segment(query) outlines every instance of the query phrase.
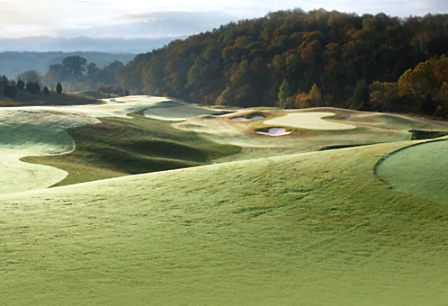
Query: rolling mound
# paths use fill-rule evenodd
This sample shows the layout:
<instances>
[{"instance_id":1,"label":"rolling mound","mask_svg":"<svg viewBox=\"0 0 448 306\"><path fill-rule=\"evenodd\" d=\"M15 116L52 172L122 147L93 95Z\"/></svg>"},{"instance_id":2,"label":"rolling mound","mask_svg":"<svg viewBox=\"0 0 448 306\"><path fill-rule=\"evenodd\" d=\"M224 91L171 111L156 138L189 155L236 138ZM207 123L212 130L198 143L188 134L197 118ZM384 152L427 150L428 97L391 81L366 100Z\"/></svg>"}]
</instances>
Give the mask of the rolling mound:
<instances>
[{"instance_id":1,"label":"rolling mound","mask_svg":"<svg viewBox=\"0 0 448 306\"><path fill-rule=\"evenodd\" d=\"M338 131L294 130L291 134L276 138L255 134L256 129L270 128L260 120L240 122L229 119L240 114L197 116L173 125L183 130L172 130L170 122L145 118L141 115L126 115L144 110L177 107L175 102L163 98L130 96L96 105L69 107L0 109L0 179L0 228L2 239L0 250L0 305L229 305L311 305L445 305L448 279L448 206L445 201L447 140L411 140L409 129L448 130L444 124L393 115L374 114L326 108L305 111L335 113L334 121L358 126L357 129ZM155 158L181 158L196 164L217 157L221 151L198 151L203 140L196 136L222 143L242 145L242 153L219 158L216 164L122 177L48 189L43 189L65 176L66 172L53 168L25 164L17 160L24 155L58 154L74 150L73 140L65 130L70 129L74 138L78 132L87 142L77 141L76 146L101 146L103 163L112 157L123 162L123 167L139 168L122 157L150 153ZM83 162L76 166L81 176L96 169ZM269 116L278 117L297 112L271 110ZM322 148L352 145L362 146L315 152ZM123 169L112 168L106 171L124 174ZM75 160L77 150L65 155ZM11 165L36 168L10 169ZM184 142L189 134L194 136L191 143ZM94 151L83 150L90 159ZM418 180L403 180L415 176Z\"/></svg>"},{"instance_id":2,"label":"rolling mound","mask_svg":"<svg viewBox=\"0 0 448 306\"><path fill-rule=\"evenodd\" d=\"M160 107L155 107L148 109L144 111L144 116L155 119L173 121L180 121L188 119L197 116L202 115L221 114L225 112L217 110L203 108L185 104L177 102L170 102L170 105L160 105Z\"/></svg>"},{"instance_id":3,"label":"rolling mound","mask_svg":"<svg viewBox=\"0 0 448 306\"><path fill-rule=\"evenodd\" d=\"M307 305L441 305L446 301L448 218L448 206L394 190L375 177L374 166L384 156L415 142L404 142L259 159L162 172L0 196L1 208L0 220L2 235L2 270L0 303L10 305L60 305L87 304L91 305L198 304L228 305L230 299L234 305L296 305L298 300Z\"/></svg>"},{"instance_id":4,"label":"rolling mound","mask_svg":"<svg viewBox=\"0 0 448 306\"><path fill-rule=\"evenodd\" d=\"M144 173L202 165L214 159L239 152L240 148L233 146L213 143L200 138L192 132L179 130L172 128L169 122L147 118L140 113L129 114L130 118L120 118L112 117L99 119L101 123L81 127L69 130L70 134L76 142L76 148L72 153L54 156L27 157L21 159L26 162L37 163L49 165L65 170L69 174L67 178L53 186L67 185L126 175Z\"/></svg>"},{"instance_id":5,"label":"rolling mound","mask_svg":"<svg viewBox=\"0 0 448 306\"><path fill-rule=\"evenodd\" d=\"M448 204L448 162L446 158L448 153L448 139L443 141L436 141L427 143L423 143L400 150L394 153L379 163L376 169L377 175L394 188L424 198L444 204Z\"/></svg>"},{"instance_id":6,"label":"rolling mound","mask_svg":"<svg viewBox=\"0 0 448 306\"><path fill-rule=\"evenodd\" d=\"M17 108L13 107L6 107L0 108L0 155L3 161L0 165L0 194L5 193L18 192L27 190L44 188L53 185L68 175L65 171L47 166L27 164L20 161L24 156L52 155L70 152L74 147L73 139L67 134L67 129L99 123L96 117L126 117L128 113L137 112L166 101L167 98L141 96L125 97L119 102L108 102L104 104L50 107L46 106L24 107Z\"/></svg>"},{"instance_id":7,"label":"rolling mound","mask_svg":"<svg viewBox=\"0 0 448 306\"><path fill-rule=\"evenodd\" d=\"M279 110L264 111L264 115L274 117L266 121L258 120L245 122L230 120L234 117L244 117L254 111L242 110L229 115L193 117L181 123L173 124L176 128L193 131L201 137L214 142L234 145L242 147L242 153L232 156L231 159L246 159L314 151L330 147L344 147L410 140L413 136L409 129L431 129L439 131L448 131L448 126L441 126L431 122L425 122L415 119L391 114L371 113L332 108L316 108L299 111ZM287 116L296 114L305 116L309 122L308 128L321 123L328 124L323 120L319 119L322 113L331 113L337 115L331 118L333 124L353 127L355 125L358 129L336 130L295 129L291 134L280 137L272 137L256 134L257 129L263 131L267 129L280 126L271 124L273 120L279 120Z\"/></svg>"}]
</instances>

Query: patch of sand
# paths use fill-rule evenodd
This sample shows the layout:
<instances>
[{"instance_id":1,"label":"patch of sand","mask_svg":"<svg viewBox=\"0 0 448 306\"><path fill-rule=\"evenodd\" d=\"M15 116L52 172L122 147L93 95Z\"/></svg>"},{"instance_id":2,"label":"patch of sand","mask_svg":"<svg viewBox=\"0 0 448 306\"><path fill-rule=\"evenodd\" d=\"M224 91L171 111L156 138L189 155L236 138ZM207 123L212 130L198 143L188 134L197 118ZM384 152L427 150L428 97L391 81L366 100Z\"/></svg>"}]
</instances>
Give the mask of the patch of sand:
<instances>
[{"instance_id":1,"label":"patch of sand","mask_svg":"<svg viewBox=\"0 0 448 306\"><path fill-rule=\"evenodd\" d=\"M356 128L356 126L349 124L333 122L321 119L324 117L334 116L334 113L326 112L301 112L299 113L292 113L285 116L265 121L264 124L275 125L279 125L292 127L304 129L321 130L345 130L352 129Z\"/></svg>"},{"instance_id":2,"label":"patch of sand","mask_svg":"<svg viewBox=\"0 0 448 306\"><path fill-rule=\"evenodd\" d=\"M239 117L235 117L230 120L239 121L250 121L263 119L266 117L262 116L255 116L251 118Z\"/></svg>"},{"instance_id":3,"label":"patch of sand","mask_svg":"<svg viewBox=\"0 0 448 306\"><path fill-rule=\"evenodd\" d=\"M256 131L256 133L264 135L273 136L282 136L290 134L293 131L286 131L285 128L270 128L268 132L258 131Z\"/></svg>"}]
</instances>

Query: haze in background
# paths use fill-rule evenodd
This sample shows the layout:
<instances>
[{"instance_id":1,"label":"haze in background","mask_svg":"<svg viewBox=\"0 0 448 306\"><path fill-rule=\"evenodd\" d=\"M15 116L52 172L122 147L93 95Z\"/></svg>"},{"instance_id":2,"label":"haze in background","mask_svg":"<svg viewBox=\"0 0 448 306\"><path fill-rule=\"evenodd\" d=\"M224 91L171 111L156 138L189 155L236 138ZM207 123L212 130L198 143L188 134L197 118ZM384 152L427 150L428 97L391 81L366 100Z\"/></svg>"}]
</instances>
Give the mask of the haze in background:
<instances>
[{"instance_id":1,"label":"haze in background","mask_svg":"<svg viewBox=\"0 0 448 306\"><path fill-rule=\"evenodd\" d=\"M126 1L108 0L74 1L66 2L62 1L14 0L2 1L0 16L0 51L91 51L140 53L161 47L173 39L184 38L190 35L211 30L229 22L260 17L274 11L292 9L299 7L305 11L322 8L329 11L353 12L361 15L367 13L374 15L381 12L391 16L407 17L411 15L439 14L448 12L448 2L444 0L405 0L383 0L367 3L350 0L318 1L283 1L263 0L259 1L249 0L231 0L219 2L193 0L189 1L167 0L160 4L153 1L145 2L133 0Z\"/></svg>"}]
</instances>

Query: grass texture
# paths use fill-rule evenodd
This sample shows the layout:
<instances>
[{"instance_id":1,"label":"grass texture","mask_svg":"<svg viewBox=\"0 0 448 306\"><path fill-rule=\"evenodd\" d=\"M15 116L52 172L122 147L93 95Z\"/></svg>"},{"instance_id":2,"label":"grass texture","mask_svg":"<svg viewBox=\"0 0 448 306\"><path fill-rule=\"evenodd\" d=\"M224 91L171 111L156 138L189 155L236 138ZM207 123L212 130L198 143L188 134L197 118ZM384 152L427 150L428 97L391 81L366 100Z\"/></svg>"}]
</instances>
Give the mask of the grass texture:
<instances>
[{"instance_id":1,"label":"grass texture","mask_svg":"<svg viewBox=\"0 0 448 306\"><path fill-rule=\"evenodd\" d=\"M448 204L448 162L447 158L448 150L448 140L443 140L424 144L420 144L403 149L394 153L379 164L376 170L379 177L394 188L398 189L417 196L445 204Z\"/></svg>"},{"instance_id":2,"label":"grass texture","mask_svg":"<svg viewBox=\"0 0 448 306\"><path fill-rule=\"evenodd\" d=\"M95 97L68 93L63 93L59 94L55 92L50 92L50 94L46 95L42 92L34 94L29 93L25 90L18 90L16 98L12 99L0 96L0 107L13 106L32 106L55 105L75 105L98 104L102 103Z\"/></svg>"},{"instance_id":3,"label":"grass texture","mask_svg":"<svg viewBox=\"0 0 448 306\"><path fill-rule=\"evenodd\" d=\"M52 156L33 156L22 158L26 162L50 165L69 172L68 177L54 186L60 186L132 174L137 174L202 165L214 159L239 152L240 148L229 145L217 144L200 138L193 132L183 131L175 129L168 122L147 118L140 114L131 114L132 118L101 118L101 123L76 128L69 131L76 144L76 149L68 154Z\"/></svg>"},{"instance_id":4,"label":"grass texture","mask_svg":"<svg viewBox=\"0 0 448 306\"><path fill-rule=\"evenodd\" d=\"M220 305L364 305L446 305L448 278L448 206L391 188L375 175L375 165L384 157L415 142L404 142L257 159L133 176L82 184L1 196L0 230L1 235L0 300L1 305ZM439 162L428 156L427 162Z\"/></svg>"}]
</instances>

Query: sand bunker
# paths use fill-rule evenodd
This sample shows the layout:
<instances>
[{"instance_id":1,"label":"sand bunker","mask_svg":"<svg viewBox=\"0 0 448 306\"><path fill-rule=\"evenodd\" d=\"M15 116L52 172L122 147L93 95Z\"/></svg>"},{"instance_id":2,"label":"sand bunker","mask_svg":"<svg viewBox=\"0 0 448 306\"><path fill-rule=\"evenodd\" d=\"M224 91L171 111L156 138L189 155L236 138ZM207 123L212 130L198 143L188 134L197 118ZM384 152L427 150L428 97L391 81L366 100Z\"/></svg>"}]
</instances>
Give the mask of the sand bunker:
<instances>
[{"instance_id":1,"label":"sand bunker","mask_svg":"<svg viewBox=\"0 0 448 306\"><path fill-rule=\"evenodd\" d=\"M355 127L357 126L349 124L333 122L321 119L324 117L334 116L334 113L326 112L303 112L299 113L294 113L278 118L265 121L264 124L286 126L299 128L303 129L324 130L345 130L357 128Z\"/></svg>"},{"instance_id":2,"label":"sand bunker","mask_svg":"<svg viewBox=\"0 0 448 306\"><path fill-rule=\"evenodd\" d=\"M293 131L286 131L285 128L271 128L267 131L269 132L260 131L256 131L256 133L264 135L275 136L282 136L290 134Z\"/></svg>"},{"instance_id":3,"label":"sand bunker","mask_svg":"<svg viewBox=\"0 0 448 306\"><path fill-rule=\"evenodd\" d=\"M251 118L239 117L235 117L230 120L239 121L250 121L263 119L266 117L262 116L255 116Z\"/></svg>"}]
</instances>

